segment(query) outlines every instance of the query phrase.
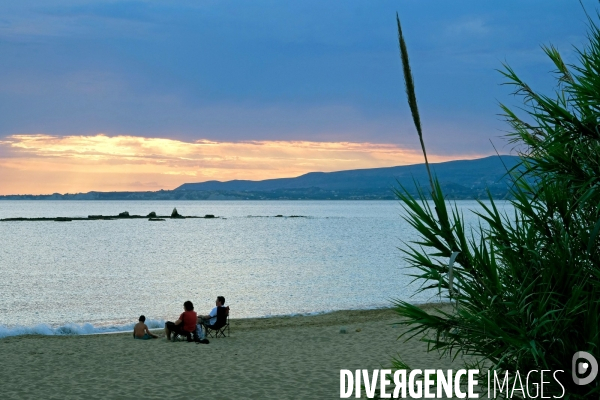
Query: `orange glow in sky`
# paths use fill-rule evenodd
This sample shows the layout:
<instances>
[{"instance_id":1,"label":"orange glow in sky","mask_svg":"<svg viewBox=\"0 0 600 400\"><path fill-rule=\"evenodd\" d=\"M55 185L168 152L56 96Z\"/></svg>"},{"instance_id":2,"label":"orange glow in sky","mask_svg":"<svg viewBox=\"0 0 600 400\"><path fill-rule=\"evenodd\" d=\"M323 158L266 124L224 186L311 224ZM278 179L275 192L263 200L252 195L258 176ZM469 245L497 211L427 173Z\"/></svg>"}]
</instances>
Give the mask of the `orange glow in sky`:
<instances>
[{"instance_id":1,"label":"orange glow in sky","mask_svg":"<svg viewBox=\"0 0 600 400\"><path fill-rule=\"evenodd\" d=\"M353 169L384 167L422 163L423 159L420 151L405 149L393 144L334 142L277 141L218 142L203 140L188 142L171 139L124 136L108 136L101 134L90 136L59 136L22 134L11 136L0 142L0 194L27 194L72 193L94 191L153 191L161 189L172 189L184 183L217 180L223 181L235 179L259 180L272 178L293 177L315 171L326 172ZM430 155L430 162L440 162L458 158L465 159L477 158L484 155L473 154L461 157Z\"/></svg>"}]
</instances>

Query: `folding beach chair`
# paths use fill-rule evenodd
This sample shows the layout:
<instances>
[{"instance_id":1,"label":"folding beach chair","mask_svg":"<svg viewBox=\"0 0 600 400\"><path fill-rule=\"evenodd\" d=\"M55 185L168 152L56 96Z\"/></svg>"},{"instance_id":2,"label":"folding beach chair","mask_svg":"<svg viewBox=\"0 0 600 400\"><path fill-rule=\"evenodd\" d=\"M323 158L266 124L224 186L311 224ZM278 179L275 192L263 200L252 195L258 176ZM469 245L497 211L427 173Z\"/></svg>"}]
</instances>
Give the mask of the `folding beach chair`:
<instances>
[{"instance_id":1,"label":"folding beach chair","mask_svg":"<svg viewBox=\"0 0 600 400\"><path fill-rule=\"evenodd\" d=\"M172 341L182 341L184 340L188 342L192 342L196 341L196 343L199 339L199 338L197 330L191 331L193 332L186 331L184 329L180 329L172 331Z\"/></svg>"},{"instance_id":2,"label":"folding beach chair","mask_svg":"<svg viewBox=\"0 0 600 400\"><path fill-rule=\"evenodd\" d=\"M227 337L229 334L229 306L225 307L218 307L217 310L216 322L212 325L204 325L206 337L212 337L216 338L223 337Z\"/></svg>"},{"instance_id":3,"label":"folding beach chair","mask_svg":"<svg viewBox=\"0 0 600 400\"><path fill-rule=\"evenodd\" d=\"M191 342L195 341L198 336L195 330L194 332L180 331L182 332L172 332L172 341L184 341Z\"/></svg>"}]
</instances>

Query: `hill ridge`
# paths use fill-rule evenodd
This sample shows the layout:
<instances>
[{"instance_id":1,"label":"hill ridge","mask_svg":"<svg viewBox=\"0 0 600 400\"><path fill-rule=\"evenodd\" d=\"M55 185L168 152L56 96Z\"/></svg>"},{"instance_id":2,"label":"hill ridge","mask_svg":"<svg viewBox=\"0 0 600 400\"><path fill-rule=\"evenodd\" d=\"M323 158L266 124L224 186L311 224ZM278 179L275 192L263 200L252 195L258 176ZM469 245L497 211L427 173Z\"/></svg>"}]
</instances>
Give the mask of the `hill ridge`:
<instances>
[{"instance_id":1,"label":"hill ridge","mask_svg":"<svg viewBox=\"0 0 600 400\"><path fill-rule=\"evenodd\" d=\"M0 196L0 200L327 200L331 199L340 200L373 200L396 199L394 188L403 187L415 195L421 186L427 194L429 183L424 163L413 165L327 172L310 172L297 177L268 179L259 181L245 180L218 181L214 180L196 183L186 183L173 190L165 190L142 192L107 192L91 191L86 193L39 195L10 195ZM508 198L510 182L505 173L519 162L518 156L493 156L471 160L459 160L430 164L433 172L438 178L446 196L450 199L472 199L487 198L489 192L495 198Z\"/></svg>"}]
</instances>

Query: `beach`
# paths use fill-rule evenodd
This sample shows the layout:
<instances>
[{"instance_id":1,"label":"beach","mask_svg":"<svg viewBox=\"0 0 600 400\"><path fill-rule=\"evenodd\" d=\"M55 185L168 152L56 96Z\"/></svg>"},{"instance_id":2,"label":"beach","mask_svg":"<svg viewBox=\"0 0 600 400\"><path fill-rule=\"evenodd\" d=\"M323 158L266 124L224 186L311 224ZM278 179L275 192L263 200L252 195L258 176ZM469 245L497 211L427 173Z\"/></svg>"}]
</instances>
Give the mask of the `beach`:
<instances>
[{"instance_id":1,"label":"beach","mask_svg":"<svg viewBox=\"0 0 600 400\"><path fill-rule=\"evenodd\" d=\"M231 319L230 337L209 340L208 345L183 342L167 342L165 337L145 341L133 339L131 333L64 336L17 336L0 340L0 357L5 365L0 371L0 392L3 399L41 398L46 399L166 398L177 399L203 398L218 399L335 399L340 397L340 369L374 369L389 368L393 357L398 355L413 368L447 368L460 366L460 360L453 363L448 359L440 359L436 353L427 353L425 344L416 340L396 340L404 328L398 326L399 317L390 309L340 311L318 315L244 319Z\"/></svg>"}]
</instances>

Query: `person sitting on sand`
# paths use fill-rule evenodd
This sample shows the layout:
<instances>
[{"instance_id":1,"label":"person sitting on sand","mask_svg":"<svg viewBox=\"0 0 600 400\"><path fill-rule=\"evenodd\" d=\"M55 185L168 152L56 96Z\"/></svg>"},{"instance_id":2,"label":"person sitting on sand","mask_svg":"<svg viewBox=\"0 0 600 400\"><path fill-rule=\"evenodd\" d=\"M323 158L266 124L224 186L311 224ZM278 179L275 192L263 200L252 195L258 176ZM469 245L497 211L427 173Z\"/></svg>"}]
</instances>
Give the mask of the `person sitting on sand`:
<instances>
[{"instance_id":1,"label":"person sitting on sand","mask_svg":"<svg viewBox=\"0 0 600 400\"><path fill-rule=\"evenodd\" d=\"M216 305L210 312L208 315L198 316L198 324L202 325L203 327L210 326L214 325L217 321L217 309L220 307L224 307L225 302L225 298L222 296L218 296L215 303Z\"/></svg>"},{"instance_id":2,"label":"person sitting on sand","mask_svg":"<svg viewBox=\"0 0 600 400\"><path fill-rule=\"evenodd\" d=\"M151 333L145 323L145 319L146 319L144 315L139 316L139 322L134 326L133 335L135 339L147 340L149 339L158 338L158 336Z\"/></svg>"},{"instance_id":3,"label":"person sitting on sand","mask_svg":"<svg viewBox=\"0 0 600 400\"><path fill-rule=\"evenodd\" d=\"M184 306L184 312L180 315L178 320L174 322L168 321L165 325L165 329L167 340L171 340L175 341L178 335L186 336L190 340L192 339L189 335L193 334L196 330L197 313L193 311L194 309L193 303L190 301L186 301L183 306ZM172 331L174 336L171 338Z\"/></svg>"}]
</instances>

